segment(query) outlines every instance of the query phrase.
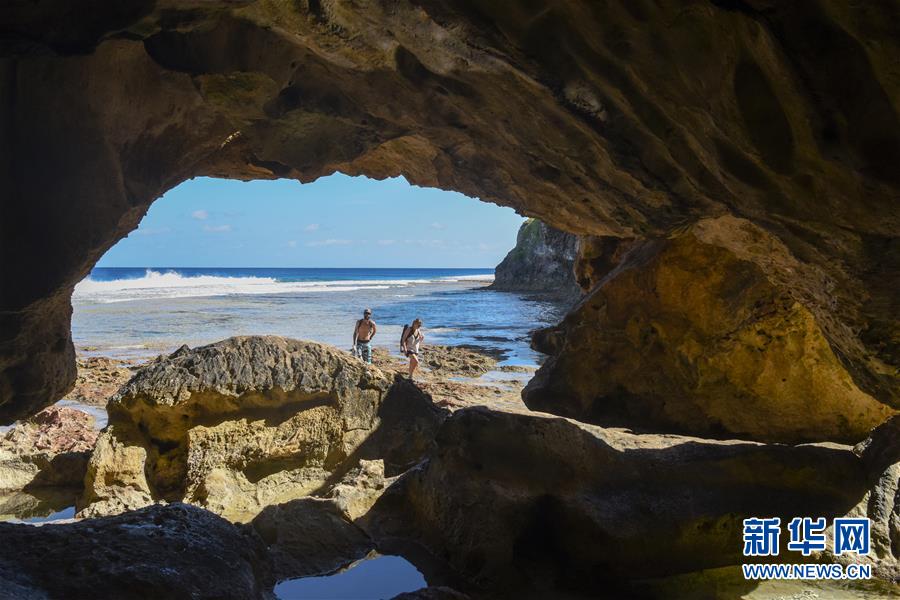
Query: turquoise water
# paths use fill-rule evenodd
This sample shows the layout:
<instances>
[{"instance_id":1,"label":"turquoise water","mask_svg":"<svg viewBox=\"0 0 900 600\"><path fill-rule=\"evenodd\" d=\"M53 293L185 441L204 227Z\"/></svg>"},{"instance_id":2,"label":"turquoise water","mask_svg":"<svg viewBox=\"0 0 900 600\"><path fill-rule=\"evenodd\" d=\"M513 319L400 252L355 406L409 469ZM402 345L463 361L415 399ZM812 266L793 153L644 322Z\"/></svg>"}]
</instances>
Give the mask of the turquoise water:
<instances>
[{"instance_id":1,"label":"turquoise water","mask_svg":"<svg viewBox=\"0 0 900 600\"><path fill-rule=\"evenodd\" d=\"M536 364L541 358L528 347L529 331L558 322L561 312L553 303L515 294L485 290L493 277L493 269L200 269L145 267L124 269L96 269L74 290L73 337L79 353L146 359L173 350L183 344L195 346L237 335L270 334L318 341L349 349L354 325L365 307L372 307L379 329L373 344L396 349L403 324L417 317L423 318L427 343L472 345L500 351L508 364Z\"/></svg>"},{"instance_id":2,"label":"turquoise water","mask_svg":"<svg viewBox=\"0 0 900 600\"><path fill-rule=\"evenodd\" d=\"M399 556L384 555L359 561L348 569L330 576L312 577L283 581L275 586L275 595L281 600L376 600L389 599L401 593L413 591L427 586L425 578L411 563Z\"/></svg>"}]
</instances>

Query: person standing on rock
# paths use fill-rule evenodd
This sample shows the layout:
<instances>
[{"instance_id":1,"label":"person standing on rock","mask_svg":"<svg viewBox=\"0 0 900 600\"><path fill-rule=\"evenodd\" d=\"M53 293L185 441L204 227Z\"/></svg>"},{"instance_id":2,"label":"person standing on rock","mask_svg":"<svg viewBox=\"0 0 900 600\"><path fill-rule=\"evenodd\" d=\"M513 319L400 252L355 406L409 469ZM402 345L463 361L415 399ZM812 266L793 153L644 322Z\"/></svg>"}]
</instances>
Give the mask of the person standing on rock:
<instances>
[{"instance_id":1,"label":"person standing on rock","mask_svg":"<svg viewBox=\"0 0 900 600\"><path fill-rule=\"evenodd\" d=\"M366 308L363 313L363 318L357 321L354 329L353 338L353 347L358 357L368 364L372 364L372 353L370 343L377 331L377 327L375 323L371 318L372 313L371 309Z\"/></svg>"},{"instance_id":2,"label":"person standing on rock","mask_svg":"<svg viewBox=\"0 0 900 600\"><path fill-rule=\"evenodd\" d=\"M419 365L419 359L420 343L424 340L424 336L421 331L422 321L417 317L410 326L405 326L401 335L401 352L409 358L409 379L413 379L415 371Z\"/></svg>"}]
</instances>

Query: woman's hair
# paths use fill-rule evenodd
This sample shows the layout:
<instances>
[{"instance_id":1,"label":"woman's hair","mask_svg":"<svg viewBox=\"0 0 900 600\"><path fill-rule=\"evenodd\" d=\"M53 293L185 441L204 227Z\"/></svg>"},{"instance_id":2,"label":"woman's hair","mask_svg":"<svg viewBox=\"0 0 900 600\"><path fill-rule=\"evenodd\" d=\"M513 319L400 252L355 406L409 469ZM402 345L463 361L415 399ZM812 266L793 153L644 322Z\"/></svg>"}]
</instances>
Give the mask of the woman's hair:
<instances>
[{"instance_id":1,"label":"woman's hair","mask_svg":"<svg viewBox=\"0 0 900 600\"><path fill-rule=\"evenodd\" d=\"M414 325L418 324L419 325L421 326L423 323L421 319L419 318L415 318L412 323Z\"/></svg>"}]
</instances>

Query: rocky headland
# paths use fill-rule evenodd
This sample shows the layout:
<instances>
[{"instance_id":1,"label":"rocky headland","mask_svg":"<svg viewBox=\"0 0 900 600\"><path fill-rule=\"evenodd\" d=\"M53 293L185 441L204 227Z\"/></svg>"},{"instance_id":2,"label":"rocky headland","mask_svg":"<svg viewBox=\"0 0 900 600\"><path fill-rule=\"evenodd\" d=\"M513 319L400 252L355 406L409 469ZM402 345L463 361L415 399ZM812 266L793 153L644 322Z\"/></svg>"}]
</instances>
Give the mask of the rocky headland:
<instances>
[{"instance_id":1,"label":"rocky headland","mask_svg":"<svg viewBox=\"0 0 900 600\"><path fill-rule=\"evenodd\" d=\"M495 279L489 288L494 290L536 293L549 295L569 304L574 303L583 293L576 280L574 269L575 260L578 255L578 236L554 229L538 219L528 219L519 229L515 246L495 269Z\"/></svg>"}]
</instances>

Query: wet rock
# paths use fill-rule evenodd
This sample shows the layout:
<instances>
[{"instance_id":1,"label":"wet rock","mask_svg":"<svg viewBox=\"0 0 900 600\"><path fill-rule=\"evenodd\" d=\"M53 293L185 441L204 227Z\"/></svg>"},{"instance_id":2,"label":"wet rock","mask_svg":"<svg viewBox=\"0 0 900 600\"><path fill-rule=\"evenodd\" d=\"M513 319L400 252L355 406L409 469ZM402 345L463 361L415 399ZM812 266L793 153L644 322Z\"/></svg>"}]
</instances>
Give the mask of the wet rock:
<instances>
[{"instance_id":1,"label":"wet rock","mask_svg":"<svg viewBox=\"0 0 900 600\"><path fill-rule=\"evenodd\" d=\"M855 443L865 438L869 431L897 411L861 390L842 360L844 344L851 344L844 330L827 317L832 284L824 275L798 263L775 238L745 220L724 217L705 220L671 239L632 245L629 253L565 319L555 331L541 336L541 347L555 352L525 389L522 397L530 408L600 424L705 436L795 443L826 440ZM808 286L795 285L799 274Z\"/></svg>"},{"instance_id":2,"label":"wet rock","mask_svg":"<svg viewBox=\"0 0 900 600\"><path fill-rule=\"evenodd\" d=\"M97 436L92 415L71 408L54 406L44 410L30 419L19 423L0 437L0 491L9 493L29 488L52 487L70 487L80 488L86 469L89 451L94 447Z\"/></svg>"},{"instance_id":3,"label":"wet rock","mask_svg":"<svg viewBox=\"0 0 900 600\"><path fill-rule=\"evenodd\" d=\"M374 542L359 528L346 519L331 501L312 498L302 498L278 505L268 506L253 519L251 526L270 548L276 579L294 578L329 574L365 556L374 549Z\"/></svg>"},{"instance_id":4,"label":"wet rock","mask_svg":"<svg viewBox=\"0 0 900 600\"><path fill-rule=\"evenodd\" d=\"M0 524L0 596L22 598L53 598L144 599L158 598L239 599L267 599L274 583L269 556L263 543L251 529L238 527L207 511L187 505L149 507L118 516L42 526Z\"/></svg>"},{"instance_id":5,"label":"wet rock","mask_svg":"<svg viewBox=\"0 0 900 600\"><path fill-rule=\"evenodd\" d=\"M536 219L529 219L520 226L515 246L495 269L495 278L490 288L495 290L539 293L553 295L567 302L573 302L581 296L582 291L577 282L573 271L575 259L578 253L578 236L557 230Z\"/></svg>"},{"instance_id":6,"label":"wet rock","mask_svg":"<svg viewBox=\"0 0 900 600\"><path fill-rule=\"evenodd\" d=\"M82 515L109 514L158 500L192 502L233 519L247 520L266 506L309 495L323 494L361 459L383 459L390 469L406 469L427 451L441 416L415 388L398 387L382 372L326 345L273 337L247 337L231 339L192 350L186 347L145 367L109 402L110 425L98 442L88 470L85 494L79 505Z\"/></svg>"},{"instance_id":7,"label":"wet rock","mask_svg":"<svg viewBox=\"0 0 900 600\"><path fill-rule=\"evenodd\" d=\"M406 474L378 501L369 515L366 528L377 538L393 536L419 541L474 583L490 590L528 589L539 598L540 589L612 590L611 582L688 572L742 562L742 519L752 516L843 515L866 494L868 482L863 461L848 448L835 445L782 446L740 441L715 441L669 435L638 435L622 430L606 429L546 415L508 413L472 408L455 412L439 430L437 451L420 467Z\"/></svg>"},{"instance_id":8,"label":"wet rock","mask_svg":"<svg viewBox=\"0 0 900 600\"><path fill-rule=\"evenodd\" d=\"M76 358L77 376L73 389L62 399L89 405L104 406L120 387L128 381L133 374L135 366L131 361L121 360L98 356L96 357Z\"/></svg>"}]
</instances>

